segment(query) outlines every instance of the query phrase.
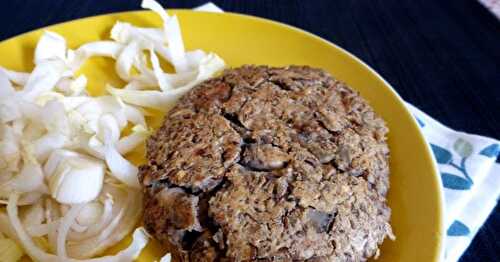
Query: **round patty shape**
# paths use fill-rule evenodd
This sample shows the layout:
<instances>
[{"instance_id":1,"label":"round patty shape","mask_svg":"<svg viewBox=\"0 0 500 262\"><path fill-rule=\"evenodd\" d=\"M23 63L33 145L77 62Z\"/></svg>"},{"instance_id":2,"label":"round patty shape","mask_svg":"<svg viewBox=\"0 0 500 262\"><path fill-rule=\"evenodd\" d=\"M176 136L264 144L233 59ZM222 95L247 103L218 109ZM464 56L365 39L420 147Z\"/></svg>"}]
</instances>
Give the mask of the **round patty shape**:
<instances>
[{"instance_id":1,"label":"round patty shape","mask_svg":"<svg viewBox=\"0 0 500 262\"><path fill-rule=\"evenodd\" d=\"M173 247L177 257L184 261L362 261L379 254L378 247L386 237L394 238L389 223L390 211L385 198L389 186L388 149L386 141L387 129L383 121L357 93L322 70L303 66L276 68L264 66L244 66L240 68L225 70L222 75L199 84L183 97L165 118L164 123L147 142L147 164L140 167L140 179L145 189L145 208L144 223L148 231L165 244Z\"/></svg>"}]
</instances>

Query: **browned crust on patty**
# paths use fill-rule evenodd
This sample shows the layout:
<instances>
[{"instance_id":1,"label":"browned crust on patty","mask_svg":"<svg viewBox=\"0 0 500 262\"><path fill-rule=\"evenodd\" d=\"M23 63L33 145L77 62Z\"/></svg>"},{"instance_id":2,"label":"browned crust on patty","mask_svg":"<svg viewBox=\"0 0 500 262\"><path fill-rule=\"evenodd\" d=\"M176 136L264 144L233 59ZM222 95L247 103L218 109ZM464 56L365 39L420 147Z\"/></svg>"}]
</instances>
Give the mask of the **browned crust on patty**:
<instances>
[{"instance_id":1,"label":"browned crust on patty","mask_svg":"<svg viewBox=\"0 0 500 262\"><path fill-rule=\"evenodd\" d=\"M180 258L187 261L289 261L293 260L338 261L361 261L378 254L378 247L386 236L393 237L389 223L390 213L385 197L389 187L388 148L386 141L387 129L383 121L357 93L322 70L303 66L276 68L264 66L246 66L226 71L221 76L203 82L190 91L165 118L163 125L147 142L148 163L140 167L140 179L145 187L145 226L156 238L177 247Z\"/></svg>"}]
</instances>

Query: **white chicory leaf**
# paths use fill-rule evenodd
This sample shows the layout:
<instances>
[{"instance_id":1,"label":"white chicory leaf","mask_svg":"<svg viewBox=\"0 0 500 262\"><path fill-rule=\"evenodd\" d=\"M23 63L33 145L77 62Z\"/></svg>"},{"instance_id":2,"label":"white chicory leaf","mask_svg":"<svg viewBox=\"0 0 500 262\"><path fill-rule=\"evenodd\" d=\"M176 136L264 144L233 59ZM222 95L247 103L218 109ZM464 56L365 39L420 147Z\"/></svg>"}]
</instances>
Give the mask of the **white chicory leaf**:
<instances>
[{"instance_id":1,"label":"white chicory leaf","mask_svg":"<svg viewBox=\"0 0 500 262\"><path fill-rule=\"evenodd\" d=\"M66 58L66 52L67 48L65 39L61 36L53 32L45 31L43 35L40 38L35 49L34 62L37 65L42 62L46 60L59 60L64 61Z\"/></svg>"},{"instance_id":2,"label":"white chicory leaf","mask_svg":"<svg viewBox=\"0 0 500 262\"><path fill-rule=\"evenodd\" d=\"M0 211L0 237L7 236L21 245L26 253L35 261L85 261L100 262L131 261L136 257L148 241L148 236L143 229L136 229L131 246L116 255L93 259L88 259L120 241L135 228L143 207L137 168L123 156L144 143L150 133L145 117L152 114L146 107L166 112L183 95L197 84L213 76L224 67L224 61L214 54L199 50L185 51L179 20L175 15L171 16L154 0L144 0L142 6L155 12L162 20L162 27L138 27L126 22L117 22L112 28L109 40L86 43L73 50L69 49L65 39L59 34L47 31L41 36L35 49L34 60L35 68L29 73L13 71L0 67L0 204L7 205L7 215ZM91 97L86 90L87 84L93 82L83 74L75 74L88 59L96 56L116 59L115 72L126 82L123 88L107 87L110 96ZM32 237L42 238L48 250L42 249L33 241ZM165 61L172 65L174 72L166 72L162 67ZM23 206L22 220L18 215L18 206ZM133 126L131 133L124 136L122 132ZM171 257L165 256L161 261L169 261Z\"/></svg>"},{"instance_id":3,"label":"white chicory leaf","mask_svg":"<svg viewBox=\"0 0 500 262\"><path fill-rule=\"evenodd\" d=\"M9 220L25 251L30 257L37 261L44 262L59 262L63 261L72 262L111 262L132 261L137 258L141 250L145 247L149 240L149 236L142 227L136 229L132 236L132 243L125 249L119 252L115 255L83 260L69 258L61 259L61 257L48 253L38 247L24 229L20 221L18 214L17 202L19 195L14 193L9 199L9 203L7 206L7 211Z\"/></svg>"},{"instance_id":4,"label":"white chicory leaf","mask_svg":"<svg viewBox=\"0 0 500 262\"><path fill-rule=\"evenodd\" d=\"M171 254L169 253L165 255L160 259L160 262L170 262L171 260Z\"/></svg>"},{"instance_id":5,"label":"white chicory leaf","mask_svg":"<svg viewBox=\"0 0 500 262\"><path fill-rule=\"evenodd\" d=\"M48 179L50 192L53 198L60 203L67 204L87 203L95 199L99 194L103 185L105 165L101 161L87 156L72 152L62 151L55 151L47 162L45 170L53 172L46 173Z\"/></svg>"},{"instance_id":6,"label":"white chicory leaf","mask_svg":"<svg viewBox=\"0 0 500 262\"><path fill-rule=\"evenodd\" d=\"M30 75L29 73L21 72L20 72L9 70L0 66L0 71L6 75L10 81L17 85L24 86L27 82Z\"/></svg>"},{"instance_id":7,"label":"white chicory leaf","mask_svg":"<svg viewBox=\"0 0 500 262\"><path fill-rule=\"evenodd\" d=\"M105 147L105 159L108 166L111 171L111 174L117 179L123 183L131 187L136 188L140 188L140 186L137 175L138 173L138 168L132 164L122 156L120 154L115 147L108 144Z\"/></svg>"}]
</instances>

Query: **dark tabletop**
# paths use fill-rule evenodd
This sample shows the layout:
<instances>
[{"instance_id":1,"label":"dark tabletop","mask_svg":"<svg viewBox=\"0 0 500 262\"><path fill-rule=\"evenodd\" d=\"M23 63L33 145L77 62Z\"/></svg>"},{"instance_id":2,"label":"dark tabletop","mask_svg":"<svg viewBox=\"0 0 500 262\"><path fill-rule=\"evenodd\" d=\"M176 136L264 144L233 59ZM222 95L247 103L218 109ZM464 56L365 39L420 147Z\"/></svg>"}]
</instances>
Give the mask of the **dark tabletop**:
<instances>
[{"instance_id":1,"label":"dark tabletop","mask_svg":"<svg viewBox=\"0 0 500 262\"><path fill-rule=\"evenodd\" d=\"M251 1L244 0L212 1L227 11L250 14L283 22L306 30L329 40L356 55L380 73L397 91L407 101L454 129L496 138L500 138L500 22L475 0L424 1L420 0L386 0L382 1L368 0L316 1L282 0ZM0 40L37 28L73 19L112 12L139 9L140 0L71 0L11 0L3 1L0 10ZM500 209L498 205L478 234L460 261L492 261L500 258ZM207 0L169 0L164 6L171 8L189 8L205 3Z\"/></svg>"}]
</instances>

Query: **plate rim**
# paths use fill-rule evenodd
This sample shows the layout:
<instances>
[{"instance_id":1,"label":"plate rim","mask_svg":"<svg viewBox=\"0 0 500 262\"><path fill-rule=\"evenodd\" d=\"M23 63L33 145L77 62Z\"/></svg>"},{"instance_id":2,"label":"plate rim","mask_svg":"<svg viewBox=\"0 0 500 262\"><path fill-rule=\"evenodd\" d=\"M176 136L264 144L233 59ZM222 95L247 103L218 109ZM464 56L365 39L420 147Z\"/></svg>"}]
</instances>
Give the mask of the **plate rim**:
<instances>
[{"instance_id":1,"label":"plate rim","mask_svg":"<svg viewBox=\"0 0 500 262\"><path fill-rule=\"evenodd\" d=\"M438 213L439 223L438 227L439 231L437 237L438 241L437 254L438 261L443 261L445 252L444 241L446 236L445 231L444 211L445 207L444 192L442 186L442 181L439 172L438 165L435 159L430 145L425 138L421 129L418 124L417 120L413 116L406 105L404 100L388 81L383 78L380 74L369 65L353 54L342 47L324 38L300 28L281 22L265 18L252 15L225 11L221 13L206 11L199 11L183 8L174 8L170 9L166 9L168 13L173 14L188 13L192 14L201 13L212 15L232 16L250 20L255 20L266 23L270 23L288 30L294 31L320 41L345 55L366 69L380 81L384 84L396 99L399 105L402 107L406 117L411 119L412 126L418 130L418 139L424 146L426 152L425 156L429 158L433 169L432 175L438 188ZM9 37L0 41L0 46L5 43L41 30L46 30L55 27L79 21L96 19L107 16L119 16L133 14L149 13L154 14L153 11L135 9L137 10L120 11L81 17L74 19L51 24L41 27L32 29L28 31Z\"/></svg>"}]
</instances>

